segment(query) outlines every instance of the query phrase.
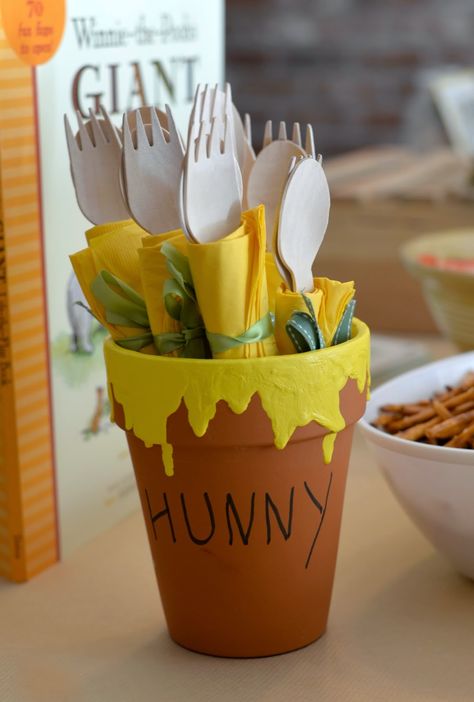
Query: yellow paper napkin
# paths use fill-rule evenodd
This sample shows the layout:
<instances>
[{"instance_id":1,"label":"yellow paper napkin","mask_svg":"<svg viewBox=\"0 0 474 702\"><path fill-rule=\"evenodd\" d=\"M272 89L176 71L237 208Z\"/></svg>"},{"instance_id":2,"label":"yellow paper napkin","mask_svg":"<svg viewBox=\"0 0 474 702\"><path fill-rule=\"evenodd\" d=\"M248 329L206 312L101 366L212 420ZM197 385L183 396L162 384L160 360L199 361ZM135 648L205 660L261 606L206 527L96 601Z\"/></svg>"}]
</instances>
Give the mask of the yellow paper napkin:
<instances>
[{"instance_id":1,"label":"yellow paper napkin","mask_svg":"<svg viewBox=\"0 0 474 702\"><path fill-rule=\"evenodd\" d=\"M105 270L114 275L139 294L143 296L143 289L140 277L138 251L142 246L142 239L150 236L132 220L123 222L108 223L94 227L86 232L86 237L89 247L78 252L70 257L72 265L87 301L92 312L108 331L114 339L118 340L137 335L137 328L107 323L105 309L101 303L96 299L91 290L91 285L101 271Z\"/></svg>"},{"instance_id":2,"label":"yellow paper napkin","mask_svg":"<svg viewBox=\"0 0 474 702\"><path fill-rule=\"evenodd\" d=\"M304 295L311 301L318 323L327 346L331 344L347 305L352 299L355 293L353 281L343 283L326 278L316 277L314 281L314 292L308 292ZM277 290L275 301L275 337L280 355L295 353L295 348L286 330L286 324L294 312L309 312L301 294L289 290L283 282Z\"/></svg>"},{"instance_id":3,"label":"yellow paper napkin","mask_svg":"<svg viewBox=\"0 0 474 702\"><path fill-rule=\"evenodd\" d=\"M308 313L307 307L302 297L301 293L294 292L288 289L284 282L277 289L275 300L275 337L279 353L282 354L290 354L295 353L295 347L286 330L286 324L294 312L303 312ZM323 291L316 288L313 292L305 293L305 295L311 302L313 306L314 312L317 318L319 313L323 298Z\"/></svg>"},{"instance_id":4,"label":"yellow paper napkin","mask_svg":"<svg viewBox=\"0 0 474 702\"><path fill-rule=\"evenodd\" d=\"M187 241L181 230L174 231L144 239L143 246L139 251L140 272L144 295L151 329L154 336L164 332L176 332L180 330L180 323L172 318L166 311L163 296L163 289L165 281L171 277L167 268L166 260L161 251L162 245L166 241L173 245L180 252L187 256Z\"/></svg>"},{"instance_id":5,"label":"yellow paper napkin","mask_svg":"<svg viewBox=\"0 0 474 702\"><path fill-rule=\"evenodd\" d=\"M208 244L196 244L188 243L188 255L197 298L207 332L235 338L240 336L261 320L267 319L269 311L265 264L265 246L266 242L264 212L263 205L242 213L241 225L236 231L222 239ZM273 334L266 339L253 343L240 344L225 351L212 353L217 358L246 358L273 355L277 352Z\"/></svg>"},{"instance_id":6,"label":"yellow paper napkin","mask_svg":"<svg viewBox=\"0 0 474 702\"><path fill-rule=\"evenodd\" d=\"M347 304L351 301L355 294L354 281L345 282L341 282L322 277L316 277L314 280L315 290L320 290L323 294L322 301L317 315L318 323L327 345L331 344Z\"/></svg>"},{"instance_id":7,"label":"yellow paper napkin","mask_svg":"<svg viewBox=\"0 0 474 702\"><path fill-rule=\"evenodd\" d=\"M270 252L266 252L265 262L268 296L268 305L270 312L275 313L275 299L280 285L284 282L275 263L273 254Z\"/></svg>"}]
</instances>

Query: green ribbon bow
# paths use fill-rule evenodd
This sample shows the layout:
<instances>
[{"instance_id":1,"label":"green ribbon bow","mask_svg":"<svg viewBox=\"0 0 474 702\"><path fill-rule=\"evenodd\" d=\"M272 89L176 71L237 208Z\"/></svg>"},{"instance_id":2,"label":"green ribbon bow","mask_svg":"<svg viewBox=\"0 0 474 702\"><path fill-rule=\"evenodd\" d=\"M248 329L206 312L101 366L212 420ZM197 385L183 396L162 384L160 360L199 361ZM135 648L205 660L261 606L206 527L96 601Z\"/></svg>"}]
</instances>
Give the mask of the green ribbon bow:
<instances>
[{"instance_id":1,"label":"green ribbon bow","mask_svg":"<svg viewBox=\"0 0 474 702\"><path fill-rule=\"evenodd\" d=\"M299 353L325 348L326 344L315 314L313 306L310 299L302 293L303 299L308 310L308 313L298 311L293 313L285 326L287 332L298 354ZM336 345L345 342L351 338L352 322L356 301L352 299L346 306L342 317L330 345Z\"/></svg>"},{"instance_id":2,"label":"green ribbon bow","mask_svg":"<svg viewBox=\"0 0 474 702\"><path fill-rule=\"evenodd\" d=\"M168 270L173 277L165 282L163 292L164 302L166 310L171 317L180 323L182 331L174 332L164 332L154 337L155 345L160 354L168 354L176 351L179 356L190 358L210 358L211 354L202 318L197 304L191 272L188 259L171 244L166 241L161 248L161 252L165 257Z\"/></svg>"},{"instance_id":3,"label":"green ribbon bow","mask_svg":"<svg viewBox=\"0 0 474 702\"><path fill-rule=\"evenodd\" d=\"M272 316L268 314L239 336L233 337L217 333L206 331L197 303L195 291L188 259L171 244L165 241L160 251L166 258L167 267L172 276L171 280L166 281L164 288L164 295L165 307L169 315L180 322L182 326L181 332L169 333L163 333L154 338L158 351L162 354L177 350L180 356L198 358L209 358L214 354L221 353L243 344L256 343L270 336L273 332Z\"/></svg>"},{"instance_id":4,"label":"green ribbon bow","mask_svg":"<svg viewBox=\"0 0 474 702\"><path fill-rule=\"evenodd\" d=\"M116 343L122 347L128 349L138 351L153 342L145 301L136 291L110 272L102 270L93 281L90 287L94 296L103 306L105 310L105 318L108 323L140 329L143 333L123 339L115 339Z\"/></svg>"},{"instance_id":5,"label":"green ribbon bow","mask_svg":"<svg viewBox=\"0 0 474 702\"><path fill-rule=\"evenodd\" d=\"M152 336L145 301L135 290L108 271L102 270L91 284L91 292L105 309L105 318L108 323L139 329L142 333L123 339L117 339L116 343L125 348L137 351L154 342L159 354L168 354L176 351L179 356L190 358L211 358L213 353L221 353L242 344L256 343L273 334L273 324L272 315L268 314L239 336L232 337L216 333L206 332L198 306L188 259L169 242L165 242L160 249L166 260L166 266L172 277L165 282L163 291L164 303L167 313L181 325L181 330L177 332L165 332Z\"/></svg>"},{"instance_id":6,"label":"green ribbon bow","mask_svg":"<svg viewBox=\"0 0 474 702\"><path fill-rule=\"evenodd\" d=\"M271 313L267 313L265 316L240 335L233 337L217 333L207 332L207 337L213 354L220 353L244 344L256 343L263 340L273 334L273 322Z\"/></svg>"}]
</instances>

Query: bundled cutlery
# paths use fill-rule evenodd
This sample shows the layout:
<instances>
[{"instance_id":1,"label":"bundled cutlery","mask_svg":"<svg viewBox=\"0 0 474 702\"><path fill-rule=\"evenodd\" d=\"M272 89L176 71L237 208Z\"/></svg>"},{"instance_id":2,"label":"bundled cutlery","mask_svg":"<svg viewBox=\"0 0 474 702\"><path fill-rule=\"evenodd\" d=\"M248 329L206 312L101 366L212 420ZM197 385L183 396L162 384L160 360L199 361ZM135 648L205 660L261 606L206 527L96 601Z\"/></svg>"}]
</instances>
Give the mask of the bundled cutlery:
<instances>
[{"instance_id":1,"label":"bundled cutlery","mask_svg":"<svg viewBox=\"0 0 474 702\"><path fill-rule=\"evenodd\" d=\"M280 122L275 139L271 120L266 123L261 151L256 156L252 146L250 116L246 114L243 122L232 100L230 87L227 83L224 90L206 85L197 87L189 120L185 149L169 105L162 111L155 107L143 107L124 115L122 132L113 125L107 112L101 108L99 117L91 113L86 123L78 116L78 133L74 135L66 116L65 123L72 175L80 208L88 219L95 224L132 217L144 229L153 235L180 228L193 243L209 243L225 237L240 227L242 210L265 204L267 249L273 251L275 263L287 287L295 291L311 291L313 284L312 265L324 237L328 221L330 202L328 185L321 163L321 157L316 155L312 125L306 125L303 144L300 124L296 121L291 128L291 139L285 122Z\"/></svg>"}]
</instances>

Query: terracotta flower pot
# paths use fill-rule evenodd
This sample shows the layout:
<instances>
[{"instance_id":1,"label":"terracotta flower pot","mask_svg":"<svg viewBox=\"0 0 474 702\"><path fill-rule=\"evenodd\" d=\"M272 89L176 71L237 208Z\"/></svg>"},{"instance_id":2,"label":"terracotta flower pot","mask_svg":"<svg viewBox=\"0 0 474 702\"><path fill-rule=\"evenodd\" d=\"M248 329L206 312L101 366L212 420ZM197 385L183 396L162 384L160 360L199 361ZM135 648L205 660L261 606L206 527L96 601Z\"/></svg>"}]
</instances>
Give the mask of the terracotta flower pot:
<instances>
[{"instance_id":1,"label":"terracotta flower pot","mask_svg":"<svg viewBox=\"0 0 474 702\"><path fill-rule=\"evenodd\" d=\"M115 421L126 431L166 619L171 637L182 646L202 653L235 657L269 656L300 648L319 638L326 629L334 575L346 478L354 423L363 415L367 390L349 378L339 395L340 409L346 425L336 436L331 462L324 463L323 438L329 431L314 421L296 429L283 450L276 448L271 424L258 395L254 395L243 414L233 413L226 402L220 401L204 435L198 438L188 422L188 410L183 402L167 420L167 440L173 447L174 475L165 474L161 445L146 446L127 423L110 375ZM155 360L186 365L186 359L148 358L148 365ZM220 362L229 364L250 362L241 360ZM298 391L304 400L305 386ZM216 361L203 361L212 367Z\"/></svg>"}]
</instances>

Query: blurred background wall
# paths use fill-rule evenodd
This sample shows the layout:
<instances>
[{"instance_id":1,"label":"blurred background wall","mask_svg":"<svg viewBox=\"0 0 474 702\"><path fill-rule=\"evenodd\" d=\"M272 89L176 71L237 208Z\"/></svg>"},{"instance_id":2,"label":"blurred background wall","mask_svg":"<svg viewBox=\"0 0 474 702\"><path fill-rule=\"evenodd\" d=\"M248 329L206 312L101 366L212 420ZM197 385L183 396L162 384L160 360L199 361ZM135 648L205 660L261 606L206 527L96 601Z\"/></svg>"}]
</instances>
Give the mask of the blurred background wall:
<instances>
[{"instance_id":1,"label":"blurred background wall","mask_svg":"<svg viewBox=\"0 0 474 702\"><path fill-rule=\"evenodd\" d=\"M458 65L474 65L474 0L227 0L227 73L239 111L251 113L254 142L260 143L266 119L311 122L317 130L317 147L323 154L329 155L368 144L405 142L427 147L445 138L424 86L432 71Z\"/></svg>"}]
</instances>

